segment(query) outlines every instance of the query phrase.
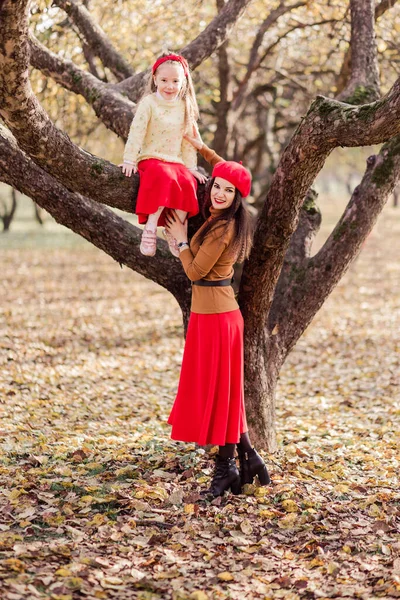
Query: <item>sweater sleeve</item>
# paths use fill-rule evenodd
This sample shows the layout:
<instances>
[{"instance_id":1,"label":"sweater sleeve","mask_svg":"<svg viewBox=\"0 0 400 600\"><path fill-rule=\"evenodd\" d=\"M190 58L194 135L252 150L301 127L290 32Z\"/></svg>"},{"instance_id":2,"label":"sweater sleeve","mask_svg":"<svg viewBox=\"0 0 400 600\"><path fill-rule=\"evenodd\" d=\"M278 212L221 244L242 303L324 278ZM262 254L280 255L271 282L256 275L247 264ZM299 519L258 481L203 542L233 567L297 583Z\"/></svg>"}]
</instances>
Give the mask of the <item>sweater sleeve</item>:
<instances>
[{"instance_id":1,"label":"sweater sleeve","mask_svg":"<svg viewBox=\"0 0 400 600\"><path fill-rule=\"evenodd\" d=\"M195 148L188 141L183 138L181 147L182 157L183 162L187 168L192 169L197 166L197 152Z\"/></svg>"},{"instance_id":2,"label":"sweater sleeve","mask_svg":"<svg viewBox=\"0 0 400 600\"><path fill-rule=\"evenodd\" d=\"M137 159L145 137L151 116L150 96L146 97L138 104L135 115L131 124L128 139L126 143L123 158L123 162L136 163Z\"/></svg>"},{"instance_id":3,"label":"sweater sleeve","mask_svg":"<svg viewBox=\"0 0 400 600\"><path fill-rule=\"evenodd\" d=\"M211 149L203 143L202 147L199 151L200 153L209 164L213 167L218 163L220 162L224 162L226 161L213 150Z\"/></svg>"},{"instance_id":4,"label":"sweater sleeve","mask_svg":"<svg viewBox=\"0 0 400 600\"><path fill-rule=\"evenodd\" d=\"M205 277L209 273L229 244L229 237L225 236L220 237L220 228L210 232L201 245L195 257L188 247L180 253L180 259L186 274L191 281L196 281Z\"/></svg>"}]
</instances>

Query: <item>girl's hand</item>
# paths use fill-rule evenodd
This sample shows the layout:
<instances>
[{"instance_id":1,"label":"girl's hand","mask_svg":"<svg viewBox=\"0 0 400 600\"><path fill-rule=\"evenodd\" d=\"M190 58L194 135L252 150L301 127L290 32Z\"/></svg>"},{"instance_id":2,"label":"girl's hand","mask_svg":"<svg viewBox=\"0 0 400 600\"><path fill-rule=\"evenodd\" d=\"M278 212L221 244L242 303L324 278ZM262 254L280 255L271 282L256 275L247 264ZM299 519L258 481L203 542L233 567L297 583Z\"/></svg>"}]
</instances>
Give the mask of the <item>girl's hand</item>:
<instances>
[{"instance_id":1,"label":"girl's hand","mask_svg":"<svg viewBox=\"0 0 400 600\"><path fill-rule=\"evenodd\" d=\"M199 182L203 184L206 183L207 179L207 177L203 175L203 174L196 170L191 170L192 173Z\"/></svg>"},{"instance_id":2,"label":"girl's hand","mask_svg":"<svg viewBox=\"0 0 400 600\"><path fill-rule=\"evenodd\" d=\"M117 165L120 167L122 167L122 172L128 177L129 177L133 174L132 173L136 174L138 170L137 166L133 164L124 162L124 163Z\"/></svg>"},{"instance_id":3,"label":"girl's hand","mask_svg":"<svg viewBox=\"0 0 400 600\"><path fill-rule=\"evenodd\" d=\"M189 135L185 133L183 137L190 143L198 150L199 150L203 147L203 143L201 139L200 135L198 131L194 126L193 128L193 135Z\"/></svg>"},{"instance_id":4,"label":"girl's hand","mask_svg":"<svg viewBox=\"0 0 400 600\"><path fill-rule=\"evenodd\" d=\"M177 243L186 242L188 241L187 230L188 226L188 222L187 217L183 223L181 222L175 210L169 209L171 210L166 211L165 218L166 223L165 226L166 230L176 239Z\"/></svg>"}]
</instances>

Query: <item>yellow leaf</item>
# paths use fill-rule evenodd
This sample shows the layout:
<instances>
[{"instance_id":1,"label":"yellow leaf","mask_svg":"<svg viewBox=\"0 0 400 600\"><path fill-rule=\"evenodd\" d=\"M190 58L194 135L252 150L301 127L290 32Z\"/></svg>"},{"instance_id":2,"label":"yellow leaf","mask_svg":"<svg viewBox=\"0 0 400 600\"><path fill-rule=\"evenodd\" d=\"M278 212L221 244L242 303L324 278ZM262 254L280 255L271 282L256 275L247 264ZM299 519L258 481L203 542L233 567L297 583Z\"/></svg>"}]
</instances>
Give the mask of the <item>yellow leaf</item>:
<instances>
[{"instance_id":1,"label":"yellow leaf","mask_svg":"<svg viewBox=\"0 0 400 600\"><path fill-rule=\"evenodd\" d=\"M269 489L266 487L259 487L254 489L254 495L257 497L264 497L264 496L269 494ZM250 486L252 484L248 484L250 488Z\"/></svg>"},{"instance_id":2,"label":"yellow leaf","mask_svg":"<svg viewBox=\"0 0 400 600\"><path fill-rule=\"evenodd\" d=\"M197 483L201 484L205 483L210 479L206 476L201 476L201 477L197 479Z\"/></svg>"},{"instance_id":3,"label":"yellow leaf","mask_svg":"<svg viewBox=\"0 0 400 600\"><path fill-rule=\"evenodd\" d=\"M78 577L71 577L66 581L65 585L70 589L76 590L80 589L83 583L83 582L82 578Z\"/></svg>"},{"instance_id":4,"label":"yellow leaf","mask_svg":"<svg viewBox=\"0 0 400 600\"><path fill-rule=\"evenodd\" d=\"M245 519L241 522L240 527L241 531L247 535L249 535L252 533L253 529L253 528L249 520L248 519Z\"/></svg>"},{"instance_id":5,"label":"yellow leaf","mask_svg":"<svg viewBox=\"0 0 400 600\"><path fill-rule=\"evenodd\" d=\"M191 593L189 597L190 599L191 600L208 600L208 597L206 593L198 590Z\"/></svg>"},{"instance_id":6,"label":"yellow leaf","mask_svg":"<svg viewBox=\"0 0 400 600\"><path fill-rule=\"evenodd\" d=\"M282 502L282 505L285 511L289 513L298 512L299 510L299 508L296 503L292 500L287 499Z\"/></svg>"},{"instance_id":7,"label":"yellow leaf","mask_svg":"<svg viewBox=\"0 0 400 600\"><path fill-rule=\"evenodd\" d=\"M372 517L377 517L381 516L381 510L377 504L373 504L369 507L368 514Z\"/></svg>"},{"instance_id":8,"label":"yellow leaf","mask_svg":"<svg viewBox=\"0 0 400 600\"><path fill-rule=\"evenodd\" d=\"M68 568L62 567L55 572L55 575L57 575L61 577L68 577L72 575L72 573Z\"/></svg>"},{"instance_id":9,"label":"yellow leaf","mask_svg":"<svg viewBox=\"0 0 400 600\"><path fill-rule=\"evenodd\" d=\"M25 571L25 565L21 560L14 558L10 558L3 561L2 564L12 570L12 571L21 572Z\"/></svg>"},{"instance_id":10,"label":"yellow leaf","mask_svg":"<svg viewBox=\"0 0 400 600\"><path fill-rule=\"evenodd\" d=\"M339 569L339 565L338 564L334 562L330 562L327 567L327 570L328 574L332 575L336 573Z\"/></svg>"},{"instance_id":11,"label":"yellow leaf","mask_svg":"<svg viewBox=\"0 0 400 600\"><path fill-rule=\"evenodd\" d=\"M342 548L342 552L343 551L348 554L351 554L351 549L348 545L344 545Z\"/></svg>"},{"instance_id":12,"label":"yellow leaf","mask_svg":"<svg viewBox=\"0 0 400 600\"><path fill-rule=\"evenodd\" d=\"M264 509L259 512L259 516L262 518L266 519L270 519L276 517L276 515L270 510Z\"/></svg>"},{"instance_id":13,"label":"yellow leaf","mask_svg":"<svg viewBox=\"0 0 400 600\"><path fill-rule=\"evenodd\" d=\"M89 525L94 526L100 526L107 522L109 520L108 519L104 514L98 513L99 514L95 514Z\"/></svg>"},{"instance_id":14,"label":"yellow leaf","mask_svg":"<svg viewBox=\"0 0 400 600\"><path fill-rule=\"evenodd\" d=\"M87 495L86 496L82 496L80 500L80 503L89 504L91 504L93 501L94 500L93 496Z\"/></svg>"},{"instance_id":15,"label":"yellow leaf","mask_svg":"<svg viewBox=\"0 0 400 600\"><path fill-rule=\"evenodd\" d=\"M226 572L222 572L217 575L220 580L225 581L232 581L234 578L230 572L224 571Z\"/></svg>"},{"instance_id":16,"label":"yellow leaf","mask_svg":"<svg viewBox=\"0 0 400 600\"><path fill-rule=\"evenodd\" d=\"M308 565L309 568L317 567L318 566L322 566L324 565L324 561L322 559L318 558L313 558Z\"/></svg>"},{"instance_id":17,"label":"yellow leaf","mask_svg":"<svg viewBox=\"0 0 400 600\"><path fill-rule=\"evenodd\" d=\"M289 529L293 527L297 519L297 515L294 513L288 513L290 514L286 515L279 520L278 523L279 528L285 529Z\"/></svg>"},{"instance_id":18,"label":"yellow leaf","mask_svg":"<svg viewBox=\"0 0 400 600\"><path fill-rule=\"evenodd\" d=\"M31 522L26 520L23 520L19 522L19 526L22 527L26 527L31 525Z\"/></svg>"},{"instance_id":19,"label":"yellow leaf","mask_svg":"<svg viewBox=\"0 0 400 600\"><path fill-rule=\"evenodd\" d=\"M184 507L184 512L187 514L193 514L194 512L194 504L186 504Z\"/></svg>"}]
</instances>

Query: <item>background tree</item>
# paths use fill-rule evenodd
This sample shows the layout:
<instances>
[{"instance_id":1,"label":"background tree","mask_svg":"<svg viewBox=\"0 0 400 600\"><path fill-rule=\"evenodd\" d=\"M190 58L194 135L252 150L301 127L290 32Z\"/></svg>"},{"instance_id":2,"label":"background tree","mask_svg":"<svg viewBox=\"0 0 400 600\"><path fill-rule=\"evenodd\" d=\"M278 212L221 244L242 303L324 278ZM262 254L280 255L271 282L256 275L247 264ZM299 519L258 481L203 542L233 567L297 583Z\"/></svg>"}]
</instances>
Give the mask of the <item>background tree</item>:
<instances>
[{"instance_id":1,"label":"background tree","mask_svg":"<svg viewBox=\"0 0 400 600\"><path fill-rule=\"evenodd\" d=\"M244 155L255 173L259 210L253 251L243 270L238 297L245 320L245 389L249 422L256 444L275 450L274 392L279 371L286 357L359 250L400 176L400 79L396 79L392 63L396 59L395 30L400 21L395 1L351 0L349 7L338 1L275 3L267 9L262 2L243 0L192 3L195 10L175 38L179 11L189 9L176 1L162 7L158 15L145 12L143 5L120 3L112 18L103 20L114 34L109 36L99 24L107 10L100 3L56 0L51 7L44 3L32 4L32 16L28 0L0 0L0 117L0 179L28 195L58 221L84 237L118 261L165 287L179 302L185 321L189 315L190 287L178 261L170 257L165 243L160 242L156 259L144 258L139 251L140 230L106 206L133 212L138 180L128 181L114 164L79 147L62 129L70 127L75 139L95 132L99 122L124 140L147 74L144 70L166 43L186 56L193 70L201 64L197 82L205 127L215 124L215 147L229 158ZM310 187L334 147L376 144L386 142L377 156L370 158L363 178L331 235L316 255L311 257L311 244L320 223L320 214ZM124 52L116 49L124 33L142 28L148 46ZM383 25L377 45L374 22L390 8L397 11L389 24ZM77 116L66 126L59 112L60 102L72 102ZM333 96L340 90L340 100L317 95L303 118L299 118L321 87ZM162 30L163 39L154 39L155 19L170 27ZM319 45L305 52L314 32ZM379 52L386 77L379 79ZM57 54L51 50L68 40L65 48ZM246 37L243 33L245 18L239 20L247 8ZM42 97L42 105L32 88L31 80ZM31 17L37 37L28 31ZM30 76L30 64L37 70Z\"/></svg>"}]
</instances>

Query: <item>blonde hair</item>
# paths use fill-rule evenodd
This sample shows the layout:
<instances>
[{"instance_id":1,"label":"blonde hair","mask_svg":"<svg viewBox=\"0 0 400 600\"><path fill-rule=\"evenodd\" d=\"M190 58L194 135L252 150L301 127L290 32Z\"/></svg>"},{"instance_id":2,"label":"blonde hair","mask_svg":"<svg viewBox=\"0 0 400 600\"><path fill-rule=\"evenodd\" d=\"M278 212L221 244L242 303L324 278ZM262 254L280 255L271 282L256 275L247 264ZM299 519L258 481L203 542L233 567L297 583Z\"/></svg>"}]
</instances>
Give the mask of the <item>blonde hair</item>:
<instances>
[{"instance_id":1,"label":"blonde hair","mask_svg":"<svg viewBox=\"0 0 400 600\"><path fill-rule=\"evenodd\" d=\"M193 136L193 126L199 118L199 111L192 78L188 67L187 76L183 75L183 83L178 95L184 100L185 106L185 121L184 128L185 132ZM154 77L157 73L158 67L154 74L151 72L147 82L141 99L157 90L157 87L154 82ZM160 66L167 64L175 66L177 65L181 67L182 71L184 71L183 66L181 63L175 60L168 60L163 63ZM156 59L160 58L169 54L169 52L166 52Z\"/></svg>"}]
</instances>

